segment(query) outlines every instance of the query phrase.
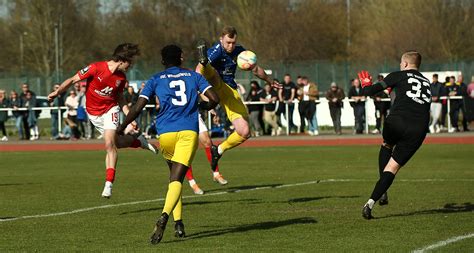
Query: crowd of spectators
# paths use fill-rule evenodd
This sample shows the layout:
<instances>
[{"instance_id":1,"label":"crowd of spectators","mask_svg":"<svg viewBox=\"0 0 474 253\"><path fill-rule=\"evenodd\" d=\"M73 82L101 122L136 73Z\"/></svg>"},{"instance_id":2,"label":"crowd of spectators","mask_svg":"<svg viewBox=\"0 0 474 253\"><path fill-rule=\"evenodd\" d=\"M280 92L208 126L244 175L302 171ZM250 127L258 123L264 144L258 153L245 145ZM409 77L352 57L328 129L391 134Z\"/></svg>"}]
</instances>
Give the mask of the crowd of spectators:
<instances>
[{"instance_id":1,"label":"crowd of spectators","mask_svg":"<svg viewBox=\"0 0 474 253\"><path fill-rule=\"evenodd\" d=\"M278 88L265 83L263 88L257 81L252 81L247 92L243 85L238 85L238 90L243 100L248 101L249 121L253 136L269 135L274 136L283 134L283 127L287 126L290 133L313 135L319 135L317 111L321 96L326 98L335 134L342 135L341 118L342 110L346 93L343 88L333 82L327 91L319 91L318 85L305 76L298 76L295 83L289 73L283 76L282 87ZM470 85L464 84L462 75L446 77L445 82L440 82L437 74L433 74L431 85L432 95L430 133L437 133L447 131L448 117L451 125L450 132L456 132L461 131L459 121L463 131L469 131L469 122L474 121L474 76ZM96 138L95 130L88 118L86 111L85 82L78 82L69 92L62 94L49 103L50 107L59 108L50 110L51 118L51 139L87 139ZM6 111L0 111L0 125L1 141L8 141L9 139L5 124L10 117L13 121L19 140L37 140L40 136L37 119L41 111L32 109L38 106L36 94L30 89L28 84L22 83L21 92L11 91L8 97L5 90L0 90L0 108L12 108L11 115ZM359 79L352 79L347 94L347 98L351 99L350 105L353 110L354 120L353 134L361 134L365 131L366 111L366 98L363 94ZM381 133L382 123L389 114L391 102L388 98L394 99L394 94L386 90L375 94L372 98L375 108L375 116L376 122L375 129L370 133L377 134ZM148 106L136 120L139 130L143 132L146 137L151 138L156 135L153 123L157 113L157 101L151 100ZM231 125L226 119L224 111L218 107L212 114L210 131L213 136L225 135L232 131ZM139 93L146 83L141 83L137 92L127 84L124 91L124 98L128 105L132 106L138 99ZM295 108L301 117L299 127L294 123L293 115ZM449 99L440 97L462 96L462 99ZM377 82L383 81L383 76L378 75ZM57 90L60 84L54 84L52 89ZM61 132L59 126L59 120L63 122ZM206 118L208 113L202 111L202 116ZM462 114L462 120L458 117Z\"/></svg>"}]
</instances>

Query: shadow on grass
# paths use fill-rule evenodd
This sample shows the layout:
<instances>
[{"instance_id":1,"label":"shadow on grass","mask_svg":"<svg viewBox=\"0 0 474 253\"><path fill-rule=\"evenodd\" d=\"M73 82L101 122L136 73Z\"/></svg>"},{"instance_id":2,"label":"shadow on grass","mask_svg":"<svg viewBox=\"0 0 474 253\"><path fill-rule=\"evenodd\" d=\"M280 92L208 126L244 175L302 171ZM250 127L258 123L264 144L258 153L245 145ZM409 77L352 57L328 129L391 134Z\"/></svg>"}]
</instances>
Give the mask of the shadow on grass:
<instances>
[{"instance_id":1,"label":"shadow on grass","mask_svg":"<svg viewBox=\"0 0 474 253\"><path fill-rule=\"evenodd\" d=\"M204 191L207 193L216 192L224 191L222 192L233 193L238 192L244 190L249 190L265 188L273 188L283 185L281 184L266 184L262 185L247 185L231 187L226 188L224 185L222 188L217 188Z\"/></svg>"},{"instance_id":2,"label":"shadow on grass","mask_svg":"<svg viewBox=\"0 0 474 253\"><path fill-rule=\"evenodd\" d=\"M250 224L220 229L204 231L193 234L188 235L186 238L187 240L205 238L219 236L227 234L241 233L250 232L248 231L268 230L283 227L294 225L307 224L314 224L318 221L310 217L301 217L303 218L298 218L279 221L273 221L261 222ZM172 243L178 241L168 241L167 243Z\"/></svg>"},{"instance_id":3,"label":"shadow on grass","mask_svg":"<svg viewBox=\"0 0 474 253\"><path fill-rule=\"evenodd\" d=\"M339 198L342 199L354 198L358 198L361 196L352 195L354 196L330 196L312 197L307 197L290 199L286 202L291 205L295 203L299 203L310 202L325 199ZM278 202L281 203L287 203L285 202Z\"/></svg>"},{"instance_id":4,"label":"shadow on grass","mask_svg":"<svg viewBox=\"0 0 474 253\"><path fill-rule=\"evenodd\" d=\"M426 210L417 211L413 212L397 214L389 215L381 217L377 217L377 219L381 219L395 217L401 217L417 215L436 214L446 214L457 213L470 212L474 211L474 206L471 202L467 202L462 204L451 203L445 204L443 208Z\"/></svg>"},{"instance_id":5,"label":"shadow on grass","mask_svg":"<svg viewBox=\"0 0 474 253\"><path fill-rule=\"evenodd\" d=\"M6 183L4 184L0 184L0 187L9 186L19 186L26 185L30 185L41 184L39 183Z\"/></svg>"},{"instance_id":6,"label":"shadow on grass","mask_svg":"<svg viewBox=\"0 0 474 253\"><path fill-rule=\"evenodd\" d=\"M243 199L239 200L230 200L210 201L201 201L187 202L189 203L183 202L183 206L199 205L218 204L226 203L233 202L231 203L242 202L246 202L252 204L263 203L258 199ZM159 207L150 208L146 209L142 209L126 212L120 213L120 215L125 215L130 214L147 212L158 211L162 212L162 208L161 206Z\"/></svg>"}]
</instances>

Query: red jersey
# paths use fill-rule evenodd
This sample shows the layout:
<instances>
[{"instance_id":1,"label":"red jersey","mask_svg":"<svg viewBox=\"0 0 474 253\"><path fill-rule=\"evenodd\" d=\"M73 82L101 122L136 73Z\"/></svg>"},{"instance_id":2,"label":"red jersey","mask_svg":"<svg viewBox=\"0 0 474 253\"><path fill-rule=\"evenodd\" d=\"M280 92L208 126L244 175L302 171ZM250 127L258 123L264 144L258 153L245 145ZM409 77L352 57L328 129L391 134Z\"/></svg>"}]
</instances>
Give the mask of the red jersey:
<instances>
[{"instance_id":1,"label":"red jersey","mask_svg":"<svg viewBox=\"0 0 474 253\"><path fill-rule=\"evenodd\" d=\"M93 63L77 72L81 80L86 80L87 84L86 89L86 109L88 113L95 116L99 116L105 113L113 107L118 105L118 96L123 94L124 88L126 81L126 77L123 72L119 71L112 73L109 69L106 61Z\"/></svg>"}]
</instances>

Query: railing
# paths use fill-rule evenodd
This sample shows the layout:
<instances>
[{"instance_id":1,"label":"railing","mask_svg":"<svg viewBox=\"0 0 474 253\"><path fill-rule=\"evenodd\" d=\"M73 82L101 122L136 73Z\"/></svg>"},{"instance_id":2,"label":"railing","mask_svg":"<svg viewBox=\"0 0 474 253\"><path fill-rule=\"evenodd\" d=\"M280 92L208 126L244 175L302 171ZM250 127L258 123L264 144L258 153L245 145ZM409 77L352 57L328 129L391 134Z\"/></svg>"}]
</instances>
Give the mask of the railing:
<instances>
[{"instance_id":1,"label":"railing","mask_svg":"<svg viewBox=\"0 0 474 253\"><path fill-rule=\"evenodd\" d=\"M11 113L16 111L41 110L56 110L67 111L68 107L66 106L61 106L59 107L34 107L30 109L26 108L20 108L16 109L10 108L0 108L0 111L6 111ZM447 99L447 119L448 131L451 131L452 127L451 124L451 120L449 116L451 110L450 105L450 100L459 100L464 98L461 96L443 96L438 99L442 100ZM368 121L369 115L368 116L369 111L368 109L373 101L369 96L364 99L358 100L365 102L365 133L369 133L369 125ZM259 105L272 104L265 102L253 102L245 101L244 104L249 105ZM62 113L58 113L58 130L61 131L62 129ZM285 120L289 119L289 104L285 102ZM208 119L209 129L211 129L211 115L212 114L208 113ZM328 101L325 99L320 99L315 102L321 103L320 106ZM356 102L356 100L352 99L345 98L342 102ZM286 134L289 135L290 133L290 129L288 125L286 128ZM146 105L144 109L149 108L155 107L155 105ZM380 101L391 101L390 98L385 98ZM296 99L294 103L296 108L299 103Z\"/></svg>"}]
</instances>

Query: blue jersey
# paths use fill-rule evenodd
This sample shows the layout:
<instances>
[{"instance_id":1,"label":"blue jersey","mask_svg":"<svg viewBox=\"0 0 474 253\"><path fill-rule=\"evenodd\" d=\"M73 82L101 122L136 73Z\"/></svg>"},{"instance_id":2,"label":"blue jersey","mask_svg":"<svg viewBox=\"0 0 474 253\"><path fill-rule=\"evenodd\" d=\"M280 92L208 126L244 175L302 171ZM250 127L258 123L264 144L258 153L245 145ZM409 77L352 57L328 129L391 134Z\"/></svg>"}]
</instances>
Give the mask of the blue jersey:
<instances>
[{"instance_id":1,"label":"blue jersey","mask_svg":"<svg viewBox=\"0 0 474 253\"><path fill-rule=\"evenodd\" d=\"M154 99L154 95L158 97L160 106L156 120L156 129L158 134L163 134L169 132L176 132L186 130L190 130L198 132L198 119L199 115L198 108L198 93L204 93L207 89L211 87L204 77L193 71L176 67L172 67L151 77L147 82L140 95L148 100Z\"/></svg>"},{"instance_id":2,"label":"blue jersey","mask_svg":"<svg viewBox=\"0 0 474 253\"><path fill-rule=\"evenodd\" d=\"M236 45L234 51L228 54L219 42L208 49L207 53L210 64L214 67L219 74L222 80L235 90L237 85L234 79L235 77L235 73L237 66L236 60L238 55L242 52L246 50L245 48L240 45Z\"/></svg>"}]
</instances>

